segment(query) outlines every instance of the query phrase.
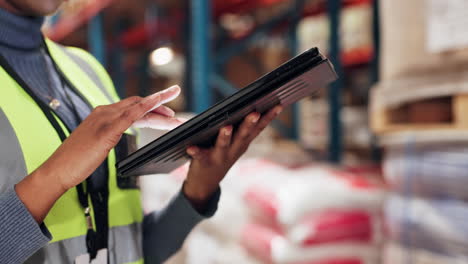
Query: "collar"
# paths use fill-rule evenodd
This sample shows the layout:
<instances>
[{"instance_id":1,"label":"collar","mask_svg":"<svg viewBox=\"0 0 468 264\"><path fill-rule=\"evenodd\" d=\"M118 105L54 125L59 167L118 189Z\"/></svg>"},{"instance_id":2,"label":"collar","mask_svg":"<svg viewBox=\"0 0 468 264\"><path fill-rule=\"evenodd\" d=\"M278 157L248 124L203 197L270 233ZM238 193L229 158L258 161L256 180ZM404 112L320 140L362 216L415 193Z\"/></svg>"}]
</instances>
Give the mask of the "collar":
<instances>
[{"instance_id":1,"label":"collar","mask_svg":"<svg viewBox=\"0 0 468 264\"><path fill-rule=\"evenodd\" d=\"M42 46L43 41L43 37L41 29L44 21L44 17L40 17L20 16L9 12L5 10L0 8L0 46L7 46L11 48L20 49L25 50L36 49Z\"/></svg>"}]
</instances>

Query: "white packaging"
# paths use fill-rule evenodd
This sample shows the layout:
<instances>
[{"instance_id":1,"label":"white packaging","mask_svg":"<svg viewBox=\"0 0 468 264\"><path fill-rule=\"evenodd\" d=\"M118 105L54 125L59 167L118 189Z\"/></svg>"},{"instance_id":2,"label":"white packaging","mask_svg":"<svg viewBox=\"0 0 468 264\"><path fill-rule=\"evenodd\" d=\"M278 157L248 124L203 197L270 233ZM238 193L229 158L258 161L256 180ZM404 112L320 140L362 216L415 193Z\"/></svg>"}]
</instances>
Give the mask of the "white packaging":
<instances>
[{"instance_id":1,"label":"white packaging","mask_svg":"<svg viewBox=\"0 0 468 264\"><path fill-rule=\"evenodd\" d=\"M369 182L362 178L342 176L337 174L332 170L314 167L290 171L291 177L285 178L280 185L272 188L264 187L260 184L250 187L246 198L249 203L256 206L255 201L257 197L249 201L249 192L252 196L267 195L267 199L259 198L264 200L262 206L271 208L272 215L281 225L290 226L296 224L305 216L312 213L330 209L360 209L375 213L380 211L385 193L383 189Z\"/></svg>"},{"instance_id":2,"label":"white packaging","mask_svg":"<svg viewBox=\"0 0 468 264\"><path fill-rule=\"evenodd\" d=\"M427 249L440 254L468 256L468 229L466 224L468 221L468 205L462 201L456 200L434 200L415 198L405 198L400 196L392 195L388 200L385 206L385 213L388 230L390 238L396 241L409 244L416 248Z\"/></svg>"},{"instance_id":3,"label":"white packaging","mask_svg":"<svg viewBox=\"0 0 468 264\"><path fill-rule=\"evenodd\" d=\"M412 248L408 248L397 243L393 243L389 242L384 246L382 264L405 264L409 263L414 264L468 264L468 258L461 256L450 256L438 254L427 250Z\"/></svg>"},{"instance_id":4,"label":"white packaging","mask_svg":"<svg viewBox=\"0 0 468 264\"><path fill-rule=\"evenodd\" d=\"M305 247L295 245L275 231L261 225L251 224L245 227L242 237L242 244L248 249L251 254L257 256L265 262L270 263L286 264L307 263L348 263L371 264L375 264L378 257L378 248L370 244L364 243L355 243L351 242L337 243L328 243Z\"/></svg>"}]
</instances>

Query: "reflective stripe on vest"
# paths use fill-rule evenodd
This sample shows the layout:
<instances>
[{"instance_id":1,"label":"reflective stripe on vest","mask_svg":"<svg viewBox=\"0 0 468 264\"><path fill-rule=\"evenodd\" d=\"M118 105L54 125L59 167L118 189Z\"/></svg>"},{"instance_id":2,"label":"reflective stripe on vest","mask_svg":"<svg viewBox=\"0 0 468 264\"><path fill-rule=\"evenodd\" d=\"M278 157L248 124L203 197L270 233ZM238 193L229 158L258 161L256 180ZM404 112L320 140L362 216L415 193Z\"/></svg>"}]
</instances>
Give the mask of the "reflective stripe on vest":
<instances>
[{"instance_id":1,"label":"reflective stripe on vest","mask_svg":"<svg viewBox=\"0 0 468 264\"><path fill-rule=\"evenodd\" d=\"M70 50L64 47L60 46L59 46L64 53L78 65L80 66L80 67L95 84L96 86L100 88L101 92L105 95L109 102L116 102L116 98L113 98L110 94L101 80L95 71L85 59L81 58L77 53Z\"/></svg>"},{"instance_id":2,"label":"reflective stripe on vest","mask_svg":"<svg viewBox=\"0 0 468 264\"><path fill-rule=\"evenodd\" d=\"M141 243L127 243L130 241L142 241L142 232L140 223L136 223L129 225L110 228L109 233L109 241L108 245L109 255L109 263L138 263L139 260L141 264L142 252L142 247ZM40 250L25 262L25 264L52 263L74 263L77 255L87 254L85 236L79 236L49 244ZM73 255L69 253L73 251ZM122 254L123 251L126 254Z\"/></svg>"},{"instance_id":3,"label":"reflective stripe on vest","mask_svg":"<svg viewBox=\"0 0 468 264\"><path fill-rule=\"evenodd\" d=\"M4 192L9 188L23 179L27 174L26 166L20 145L12 126L2 109L0 107L0 178L1 176L0 185L0 193Z\"/></svg>"},{"instance_id":4,"label":"reflective stripe on vest","mask_svg":"<svg viewBox=\"0 0 468 264\"><path fill-rule=\"evenodd\" d=\"M0 85L2 92L0 99L0 167L0 193L10 188L39 166L60 146L61 142L56 132L43 113L31 97L0 67ZM112 149L109 155L109 248L110 263L142 263L141 229L140 224L143 218L140 200L140 194L138 190L122 190L117 187L115 168L115 153ZM53 237L51 243L39 251L31 258L30 263L72 263L76 257L86 252L86 245L84 239L86 232L86 225L82 209L78 201L77 190L73 188L65 193L55 204L44 221ZM47 44L53 59L69 81L74 85L93 106L112 103L117 98L111 82L104 69L89 55L82 50L64 48L47 40ZM90 75L91 69L99 69L94 71L94 75Z\"/></svg>"},{"instance_id":5,"label":"reflective stripe on vest","mask_svg":"<svg viewBox=\"0 0 468 264\"><path fill-rule=\"evenodd\" d=\"M90 54L83 50L78 48L70 47L57 46L85 72L89 78L90 78L106 97L109 101L114 103L120 100L109 77L108 77L106 72L98 62ZM126 132L132 134L137 134L137 130L132 127ZM99 73L104 76L99 76L98 72Z\"/></svg>"}]
</instances>

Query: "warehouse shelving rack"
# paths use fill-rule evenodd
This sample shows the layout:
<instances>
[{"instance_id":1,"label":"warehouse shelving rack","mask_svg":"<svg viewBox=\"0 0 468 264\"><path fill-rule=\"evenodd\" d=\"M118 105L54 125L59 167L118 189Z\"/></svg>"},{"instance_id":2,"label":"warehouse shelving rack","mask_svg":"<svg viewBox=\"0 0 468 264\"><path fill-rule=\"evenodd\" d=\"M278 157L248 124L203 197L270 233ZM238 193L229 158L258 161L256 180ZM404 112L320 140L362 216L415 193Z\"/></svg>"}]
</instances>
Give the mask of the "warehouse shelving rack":
<instances>
[{"instance_id":1,"label":"warehouse shelving rack","mask_svg":"<svg viewBox=\"0 0 468 264\"><path fill-rule=\"evenodd\" d=\"M339 76L343 74L343 59L346 54L341 54L339 33L340 13L343 7L362 4L374 4L374 25L378 25L378 0L325 0L322 5L314 5L314 8L306 8L306 0L292 0L290 8L263 24L258 26L247 35L235 40L213 53L213 41L211 31L214 19L225 13L240 13L282 2L286 0L245 0L227 1L217 0L213 3L209 0L190 0L190 16L188 33L191 37L187 59L188 86L191 92L191 99L190 106L192 111L200 112L212 105L214 88L226 97L238 90L222 76L222 68L230 58L246 50L250 45L261 37L280 25L288 24L287 42L292 55L296 54L298 43L296 31L299 20L303 17L327 12L330 18L330 47L328 56L334 64ZM98 1L92 1L75 16L56 19L55 25L47 35L54 40L59 40L89 20L88 27L88 41L91 52L104 64L106 63L106 44L104 39L101 10L108 6L113 0L102 0ZM330 162L340 162L343 148L341 121L340 123L342 81L339 80L330 86L328 96L330 107L329 129L330 133L328 150ZM373 68L373 82L378 80L378 26L374 26L375 45L373 54L366 54L357 56L350 56L344 60L347 64L372 62ZM297 105L294 105L292 113L293 126L287 129L277 121L276 126L285 134L294 139L298 138L299 117ZM148 32L144 27L151 27L151 25L142 25L135 29L125 32L121 40L125 45L126 37L137 39ZM170 25L165 25L164 33L172 34L178 34ZM120 94L124 94L123 87L117 86Z\"/></svg>"},{"instance_id":2,"label":"warehouse shelving rack","mask_svg":"<svg viewBox=\"0 0 468 264\"><path fill-rule=\"evenodd\" d=\"M296 28L301 17L305 15L311 15L327 11L330 18L330 52L329 57L334 64L338 74L342 77L343 69L339 36L340 12L343 6L371 3L373 1L359 0L344 1L336 0L327 0L325 6L309 10L305 9L305 0L294 0L291 7L283 13L260 25L248 35L241 39L233 42L229 45L218 50L215 56L212 52L210 33L212 15L210 1L204 0L192 0L191 5L191 39L190 60L198 62L190 67L192 94L192 104L194 112L200 112L207 108L212 102L211 96L213 89L217 89L226 96L235 92L236 88L220 75L219 69L228 59L244 50L261 35L273 29L277 25L287 20L289 24L288 44L292 54L297 54L297 41ZM342 131L340 118L341 102L341 90L344 83L340 79L329 87L328 98L330 106L329 131L330 131L328 151L330 161L338 163L341 159L343 146L342 139ZM265 0L261 1L234 1L233 6L237 6L238 10L224 7L231 12L239 12L280 1L276 0ZM298 108L295 104L292 113L293 126L287 134L291 137L297 139L299 123L298 116ZM357 63L369 62L370 56L354 57Z\"/></svg>"}]
</instances>

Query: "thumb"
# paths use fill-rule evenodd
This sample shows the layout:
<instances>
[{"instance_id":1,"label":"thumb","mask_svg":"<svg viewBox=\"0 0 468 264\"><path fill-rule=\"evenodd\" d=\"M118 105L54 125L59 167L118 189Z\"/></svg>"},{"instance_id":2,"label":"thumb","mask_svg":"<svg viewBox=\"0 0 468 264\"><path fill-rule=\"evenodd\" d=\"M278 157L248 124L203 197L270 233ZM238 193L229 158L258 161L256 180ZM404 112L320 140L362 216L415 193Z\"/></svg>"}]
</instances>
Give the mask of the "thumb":
<instances>
[{"instance_id":1,"label":"thumb","mask_svg":"<svg viewBox=\"0 0 468 264\"><path fill-rule=\"evenodd\" d=\"M191 156L193 160L195 160L201 162L205 161L207 159L208 153L202 149L198 148L200 147L193 146L191 146L187 148L187 154Z\"/></svg>"}]
</instances>

